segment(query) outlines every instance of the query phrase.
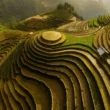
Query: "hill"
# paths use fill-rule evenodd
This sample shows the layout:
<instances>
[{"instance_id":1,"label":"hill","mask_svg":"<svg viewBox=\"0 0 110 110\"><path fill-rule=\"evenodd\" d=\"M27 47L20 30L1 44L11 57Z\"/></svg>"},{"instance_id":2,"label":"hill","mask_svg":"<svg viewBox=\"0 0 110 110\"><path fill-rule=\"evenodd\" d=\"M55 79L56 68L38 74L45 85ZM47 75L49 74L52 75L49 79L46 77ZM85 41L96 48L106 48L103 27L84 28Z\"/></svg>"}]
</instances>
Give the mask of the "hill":
<instances>
[{"instance_id":1,"label":"hill","mask_svg":"<svg viewBox=\"0 0 110 110\"><path fill-rule=\"evenodd\" d=\"M59 4L55 10L35 16L28 18L20 22L16 27L16 29L24 30L28 31L32 31L33 29L33 31L50 28L55 28L66 23L78 20L82 20L82 17L79 16L75 10L74 7L67 3L63 4Z\"/></svg>"},{"instance_id":2,"label":"hill","mask_svg":"<svg viewBox=\"0 0 110 110\"><path fill-rule=\"evenodd\" d=\"M86 21L82 20L74 21L70 23L65 24L54 29L53 28L49 29L44 29L37 31L30 32L26 31L14 30L8 29L1 25L0 34L0 110L8 110L6 109L14 110L73 110L77 109L80 110L110 110L110 64L110 15L103 15L96 18ZM48 16L44 14L39 16L39 17L43 16L45 18Z\"/></svg>"},{"instance_id":3,"label":"hill","mask_svg":"<svg viewBox=\"0 0 110 110\"><path fill-rule=\"evenodd\" d=\"M54 0L56 1L48 0L18 0L20 1L16 0L1 0L0 5L0 24L8 26L13 26L18 23L18 22L23 20L31 16L35 16L35 15L49 11L50 11L54 10L59 3L62 3L67 2L66 0ZM80 2L76 0L68 0L68 2L69 3L74 7L75 7L76 12L84 18L86 19L103 14L105 14L109 12L106 10L104 5L100 2L95 1L91 0L82 0L82 2Z\"/></svg>"},{"instance_id":4,"label":"hill","mask_svg":"<svg viewBox=\"0 0 110 110\"><path fill-rule=\"evenodd\" d=\"M38 1L34 0L1 0L0 3L0 14L1 12L0 17L0 23L6 25L13 25L17 23L17 22L22 20L26 18L40 13L44 11L42 10L45 10L45 8L41 3L41 2L37 0Z\"/></svg>"},{"instance_id":5,"label":"hill","mask_svg":"<svg viewBox=\"0 0 110 110\"><path fill-rule=\"evenodd\" d=\"M109 3L105 1L105 3L102 2L102 0L81 0L81 2L77 0L67 0L69 1L65 0L58 0L54 1L50 0L41 0L41 2L44 6L45 7L48 9L48 8L55 9L56 6L60 3L68 2L70 4L74 7L75 7L75 9L79 15L81 15L83 18L88 19L95 17L99 15L106 14L108 14L109 10L107 8Z\"/></svg>"}]
</instances>

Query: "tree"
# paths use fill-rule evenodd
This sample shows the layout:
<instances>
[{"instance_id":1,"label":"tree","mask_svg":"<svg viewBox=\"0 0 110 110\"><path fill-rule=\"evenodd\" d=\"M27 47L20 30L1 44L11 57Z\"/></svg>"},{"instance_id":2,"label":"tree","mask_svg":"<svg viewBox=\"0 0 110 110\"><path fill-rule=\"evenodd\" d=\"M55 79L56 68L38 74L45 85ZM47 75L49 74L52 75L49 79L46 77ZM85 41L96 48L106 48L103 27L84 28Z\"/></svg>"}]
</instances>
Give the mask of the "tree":
<instances>
[{"instance_id":1,"label":"tree","mask_svg":"<svg viewBox=\"0 0 110 110\"><path fill-rule=\"evenodd\" d=\"M64 5L60 3L60 4L57 5L57 10L65 8L64 7Z\"/></svg>"},{"instance_id":2,"label":"tree","mask_svg":"<svg viewBox=\"0 0 110 110\"><path fill-rule=\"evenodd\" d=\"M68 11L71 15L75 16L81 20L83 20L83 18L77 14L77 13L72 5L66 2L63 4L61 4L61 3L57 5L56 11L57 10L64 10Z\"/></svg>"},{"instance_id":3,"label":"tree","mask_svg":"<svg viewBox=\"0 0 110 110\"><path fill-rule=\"evenodd\" d=\"M75 12L74 11L74 7L68 3L66 1L64 4L64 9L66 9L71 13Z\"/></svg>"},{"instance_id":4,"label":"tree","mask_svg":"<svg viewBox=\"0 0 110 110\"><path fill-rule=\"evenodd\" d=\"M61 4L61 3L57 5L57 10L64 9L68 11L69 13L74 14L75 11L73 6L66 2L63 4Z\"/></svg>"}]
</instances>

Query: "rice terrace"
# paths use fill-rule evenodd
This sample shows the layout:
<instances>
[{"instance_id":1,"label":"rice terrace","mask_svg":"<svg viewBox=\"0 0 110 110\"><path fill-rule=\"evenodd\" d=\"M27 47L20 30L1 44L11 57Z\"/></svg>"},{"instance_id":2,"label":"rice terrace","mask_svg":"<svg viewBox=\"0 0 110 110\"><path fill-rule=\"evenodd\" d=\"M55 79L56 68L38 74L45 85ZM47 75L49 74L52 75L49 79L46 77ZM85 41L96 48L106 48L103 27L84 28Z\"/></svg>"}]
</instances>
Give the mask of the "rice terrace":
<instances>
[{"instance_id":1,"label":"rice terrace","mask_svg":"<svg viewBox=\"0 0 110 110\"><path fill-rule=\"evenodd\" d=\"M47 24L52 20L48 19L48 22L45 22L47 18L45 14L43 15L38 15L42 18L32 18L22 21L15 29L8 29L3 26L0 26L0 110L110 110L110 15L108 14L104 15L100 15L99 17L88 20L75 20L75 19L71 22L67 22L61 26L61 23L58 27L52 28L52 24L51 25ZM33 29L30 23L35 24ZM35 21L37 19L38 25L34 23ZM43 29L42 21L45 25ZM33 22L33 23L28 21L33 20ZM38 29L41 25L40 31ZM49 28L46 27L49 26Z\"/></svg>"}]
</instances>

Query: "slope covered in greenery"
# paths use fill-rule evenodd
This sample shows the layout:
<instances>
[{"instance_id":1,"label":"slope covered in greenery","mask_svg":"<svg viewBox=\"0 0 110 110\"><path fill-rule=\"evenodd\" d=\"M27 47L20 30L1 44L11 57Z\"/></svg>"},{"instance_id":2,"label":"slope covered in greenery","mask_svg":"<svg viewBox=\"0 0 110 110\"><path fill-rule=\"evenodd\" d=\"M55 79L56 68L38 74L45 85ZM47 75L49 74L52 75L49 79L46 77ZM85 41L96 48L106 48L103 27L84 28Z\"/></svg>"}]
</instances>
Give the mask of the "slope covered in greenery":
<instances>
[{"instance_id":1,"label":"slope covered in greenery","mask_svg":"<svg viewBox=\"0 0 110 110\"><path fill-rule=\"evenodd\" d=\"M104 15L99 16L96 18L94 18L89 21L89 26L92 27L96 27L108 25L110 24L110 14L106 14Z\"/></svg>"},{"instance_id":2,"label":"slope covered in greenery","mask_svg":"<svg viewBox=\"0 0 110 110\"><path fill-rule=\"evenodd\" d=\"M108 13L106 9L104 7L102 3L99 2L101 1L87 0L82 0L82 2L75 0L67 0L69 1L63 0L54 0L56 1L50 0L1 0L0 3L0 24L4 24L8 26L12 26L16 24L19 21L26 19L28 17L36 15L41 13L46 12L50 10L54 10L59 3L69 2L67 3L69 3L74 7L78 14L79 14L84 17L83 18L87 19L93 17L93 16L97 16L105 13Z\"/></svg>"},{"instance_id":3,"label":"slope covered in greenery","mask_svg":"<svg viewBox=\"0 0 110 110\"><path fill-rule=\"evenodd\" d=\"M66 23L71 22L77 20L82 20L83 18L78 15L74 8L74 7L67 3L63 3L65 4L59 4L55 10L45 13L35 16L29 18L24 20L25 21L21 21L16 27L16 29L18 29L28 31L32 31L32 30L34 31L42 29L53 28L57 27Z\"/></svg>"}]
</instances>

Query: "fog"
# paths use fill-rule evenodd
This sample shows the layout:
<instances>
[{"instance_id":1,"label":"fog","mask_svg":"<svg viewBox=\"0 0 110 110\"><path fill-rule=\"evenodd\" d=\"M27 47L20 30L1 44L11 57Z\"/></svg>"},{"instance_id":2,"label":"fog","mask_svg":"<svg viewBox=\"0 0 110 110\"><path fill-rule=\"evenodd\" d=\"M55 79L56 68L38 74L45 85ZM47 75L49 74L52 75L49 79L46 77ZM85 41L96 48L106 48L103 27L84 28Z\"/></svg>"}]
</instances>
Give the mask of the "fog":
<instances>
[{"instance_id":1,"label":"fog","mask_svg":"<svg viewBox=\"0 0 110 110\"><path fill-rule=\"evenodd\" d=\"M46 9L47 8L55 8L55 6L59 3L67 2L74 6L78 14L82 16L83 18L88 19L93 18L91 17L96 17L100 15L109 13L110 11L110 6L109 8L110 1L108 0L54 0L56 1L50 0L40 0L42 3L47 5Z\"/></svg>"},{"instance_id":2,"label":"fog","mask_svg":"<svg viewBox=\"0 0 110 110\"><path fill-rule=\"evenodd\" d=\"M87 19L98 16L100 15L109 13L110 9L109 11L110 7L107 5L110 4L110 1L108 0L102 0L104 1L100 0L79 0L81 1L75 0L69 0L66 2L68 2L75 7L76 11L82 16L83 16L83 18Z\"/></svg>"}]
</instances>

